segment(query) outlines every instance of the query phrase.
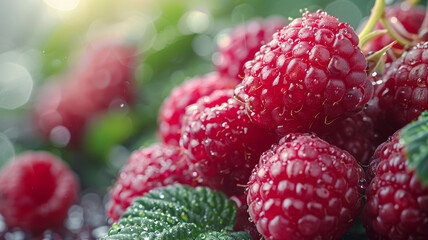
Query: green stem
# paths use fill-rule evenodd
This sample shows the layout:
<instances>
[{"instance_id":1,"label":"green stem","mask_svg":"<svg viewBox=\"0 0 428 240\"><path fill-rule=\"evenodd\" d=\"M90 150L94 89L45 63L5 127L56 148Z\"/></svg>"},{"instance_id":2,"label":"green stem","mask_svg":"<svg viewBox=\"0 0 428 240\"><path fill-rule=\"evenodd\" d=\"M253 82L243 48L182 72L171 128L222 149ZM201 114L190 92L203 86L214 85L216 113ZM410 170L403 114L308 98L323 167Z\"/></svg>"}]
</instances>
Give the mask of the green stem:
<instances>
[{"instance_id":1,"label":"green stem","mask_svg":"<svg viewBox=\"0 0 428 240\"><path fill-rule=\"evenodd\" d=\"M382 23L384 27L388 32L389 35L401 45L405 47L408 47L413 45L413 43L405 39L394 32L390 26L390 23L387 18L383 15L381 18Z\"/></svg>"},{"instance_id":2,"label":"green stem","mask_svg":"<svg viewBox=\"0 0 428 240\"><path fill-rule=\"evenodd\" d=\"M367 71L368 75L372 74L381 64L382 66L382 61L385 61L384 54L397 42L395 41L394 41L380 50L379 50L374 53L370 55L366 58L368 63L368 67Z\"/></svg>"},{"instance_id":3,"label":"green stem","mask_svg":"<svg viewBox=\"0 0 428 240\"><path fill-rule=\"evenodd\" d=\"M360 44L359 42L360 48L362 48L366 45L365 44L371 41L376 38L380 37L382 35L387 33L387 30L383 29L382 30L378 30L371 32L370 33L366 35L361 38L360 39Z\"/></svg>"},{"instance_id":4,"label":"green stem","mask_svg":"<svg viewBox=\"0 0 428 240\"><path fill-rule=\"evenodd\" d=\"M360 40L361 39L364 38L367 34L371 33L375 27L377 23L383 14L384 13L385 1L383 0L376 0L375 4L372 10L371 16L370 16L369 20L364 28L359 35Z\"/></svg>"},{"instance_id":5,"label":"green stem","mask_svg":"<svg viewBox=\"0 0 428 240\"><path fill-rule=\"evenodd\" d=\"M410 6L414 6L418 4L420 1L421 0L406 0L406 1Z\"/></svg>"}]
</instances>

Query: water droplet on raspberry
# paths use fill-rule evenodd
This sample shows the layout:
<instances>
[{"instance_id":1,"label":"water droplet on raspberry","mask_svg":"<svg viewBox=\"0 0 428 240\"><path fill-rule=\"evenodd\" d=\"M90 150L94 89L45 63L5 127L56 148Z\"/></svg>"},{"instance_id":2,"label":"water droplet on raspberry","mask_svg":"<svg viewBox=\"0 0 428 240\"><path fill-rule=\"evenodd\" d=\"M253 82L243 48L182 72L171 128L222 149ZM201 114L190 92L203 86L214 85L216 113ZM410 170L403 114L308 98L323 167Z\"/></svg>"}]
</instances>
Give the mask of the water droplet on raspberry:
<instances>
[{"instance_id":1,"label":"water droplet on raspberry","mask_svg":"<svg viewBox=\"0 0 428 240\"><path fill-rule=\"evenodd\" d=\"M363 178L362 178L358 180L360 181L359 182L358 185L359 189L363 190L367 188L368 184L367 180Z\"/></svg>"}]
</instances>

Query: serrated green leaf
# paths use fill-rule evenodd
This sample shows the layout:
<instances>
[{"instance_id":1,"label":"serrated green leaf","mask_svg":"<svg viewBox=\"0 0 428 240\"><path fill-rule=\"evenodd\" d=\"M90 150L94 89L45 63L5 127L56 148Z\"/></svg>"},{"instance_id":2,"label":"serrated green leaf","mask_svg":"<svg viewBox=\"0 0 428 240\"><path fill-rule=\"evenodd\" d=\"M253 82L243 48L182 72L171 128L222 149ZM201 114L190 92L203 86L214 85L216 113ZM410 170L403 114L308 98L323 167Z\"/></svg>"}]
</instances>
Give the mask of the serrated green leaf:
<instances>
[{"instance_id":1,"label":"serrated green leaf","mask_svg":"<svg viewBox=\"0 0 428 240\"><path fill-rule=\"evenodd\" d=\"M252 239L250 235L244 232L232 232L234 223L236 219L236 207L233 201L228 200L227 196L222 193L213 191L208 188L202 187L193 188L188 186L174 185L153 190L133 202L132 204L121 217L117 223L113 225L108 234L103 240L147 239L166 240L170 239L181 240L193 239L218 240L246 240Z\"/></svg>"},{"instance_id":2,"label":"serrated green leaf","mask_svg":"<svg viewBox=\"0 0 428 240\"><path fill-rule=\"evenodd\" d=\"M407 125L401 130L400 135L400 144L406 147L408 166L409 169L415 169L416 174L425 186L428 182L428 111L424 111L421 115L417 120Z\"/></svg>"}]
</instances>

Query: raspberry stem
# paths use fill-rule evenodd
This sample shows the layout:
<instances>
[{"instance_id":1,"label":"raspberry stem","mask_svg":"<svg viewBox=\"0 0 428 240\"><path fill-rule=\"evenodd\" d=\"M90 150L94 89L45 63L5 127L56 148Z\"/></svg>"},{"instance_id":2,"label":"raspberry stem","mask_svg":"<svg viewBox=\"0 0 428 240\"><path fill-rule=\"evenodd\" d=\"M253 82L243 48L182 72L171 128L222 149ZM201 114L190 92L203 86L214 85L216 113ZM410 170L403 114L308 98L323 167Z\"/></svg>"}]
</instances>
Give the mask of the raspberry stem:
<instances>
[{"instance_id":1,"label":"raspberry stem","mask_svg":"<svg viewBox=\"0 0 428 240\"><path fill-rule=\"evenodd\" d=\"M420 1L421 0L406 0L407 3L411 5L409 6L414 6L418 4Z\"/></svg>"},{"instance_id":2,"label":"raspberry stem","mask_svg":"<svg viewBox=\"0 0 428 240\"><path fill-rule=\"evenodd\" d=\"M382 35L387 33L387 30L383 29L381 30L377 30L370 33L366 35L361 38L360 39L360 44L359 44L361 48L363 47L369 42L376 38L380 37Z\"/></svg>"},{"instance_id":3,"label":"raspberry stem","mask_svg":"<svg viewBox=\"0 0 428 240\"><path fill-rule=\"evenodd\" d=\"M368 63L367 73L369 75L378 69L379 66L383 65L382 62L386 60L384 56L385 56L385 54L393 45L397 43L398 42L394 41L393 42L386 46L380 50L377 51L370 55L366 58Z\"/></svg>"},{"instance_id":4,"label":"raspberry stem","mask_svg":"<svg viewBox=\"0 0 428 240\"><path fill-rule=\"evenodd\" d=\"M384 27L388 32L389 35L401 45L405 47L409 47L413 45L413 43L412 42L405 39L401 36L395 32L391 26L392 24L390 20L386 18L384 14L383 14L381 18L381 21Z\"/></svg>"},{"instance_id":5,"label":"raspberry stem","mask_svg":"<svg viewBox=\"0 0 428 240\"><path fill-rule=\"evenodd\" d=\"M361 39L365 38L365 36L371 33L375 27L377 23L383 14L384 14L385 2L384 0L376 0L374 7L373 6L372 11L369 20L364 28L359 35L359 39ZM359 47L361 48L362 45L360 41Z\"/></svg>"}]
</instances>

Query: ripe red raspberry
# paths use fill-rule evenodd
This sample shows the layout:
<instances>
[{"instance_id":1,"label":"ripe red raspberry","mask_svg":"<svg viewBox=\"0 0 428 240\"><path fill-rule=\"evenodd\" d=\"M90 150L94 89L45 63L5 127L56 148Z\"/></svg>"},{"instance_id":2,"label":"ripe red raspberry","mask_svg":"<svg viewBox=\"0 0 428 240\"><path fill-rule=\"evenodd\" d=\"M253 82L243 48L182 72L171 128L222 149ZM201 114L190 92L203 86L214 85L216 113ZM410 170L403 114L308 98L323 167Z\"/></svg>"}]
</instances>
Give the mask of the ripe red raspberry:
<instances>
[{"instance_id":1,"label":"ripe red raspberry","mask_svg":"<svg viewBox=\"0 0 428 240\"><path fill-rule=\"evenodd\" d=\"M420 6L412 7L406 2L403 3L386 6L384 10L386 18L393 20L392 24L399 26L400 28L404 28L407 32L413 34L417 34L425 16L425 8ZM364 52L368 53L380 50L381 49L394 41L389 34L384 34L379 37L367 43L363 48ZM393 51L403 51L403 47L399 44L395 44L392 48ZM380 22L376 25L375 30L385 29ZM387 54L387 63L392 62L394 58Z\"/></svg>"},{"instance_id":2,"label":"ripe red raspberry","mask_svg":"<svg viewBox=\"0 0 428 240\"><path fill-rule=\"evenodd\" d=\"M195 170L205 179L210 187L224 192L229 195L238 195L243 194L244 190L243 185L245 185L254 166L258 161L261 153L269 148L277 139L275 135L259 127L252 123L245 112L244 106L233 98L233 90L218 90L206 97L202 97L196 104L191 105L187 108L183 123L180 145L185 149L188 161L195 166Z\"/></svg>"},{"instance_id":3,"label":"ripe red raspberry","mask_svg":"<svg viewBox=\"0 0 428 240\"><path fill-rule=\"evenodd\" d=\"M367 233L371 239L428 239L428 187L422 185L414 170L409 170L407 167L406 148L400 143L399 130L388 141L378 147L368 170L368 177L373 178L370 183L366 193L366 204L363 211L362 217L363 223Z\"/></svg>"},{"instance_id":4,"label":"ripe red raspberry","mask_svg":"<svg viewBox=\"0 0 428 240\"><path fill-rule=\"evenodd\" d=\"M250 215L260 233L267 239L271 240L278 239L337 239L349 229L359 214L362 206L360 182L365 181L363 170L349 153L327 143L314 135L306 134L289 134L280 140L279 145L275 145L261 156L260 162L253 171L248 184L247 200Z\"/></svg>"},{"instance_id":5,"label":"ripe red raspberry","mask_svg":"<svg viewBox=\"0 0 428 240\"><path fill-rule=\"evenodd\" d=\"M255 53L259 50L262 45L271 41L274 33L288 24L287 20L280 17L271 17L265 20L257 18L236 27L232 31L228 36L220 41L218 49L218 56L214 63L216 66L218 72L223 75L238 79L242 79L244 75L244 63L254 58Z\"/></svg>"},{"instance_id":6,"label":"ripe red raspberry","mask_svg":"<svg viewBox=\"0 0 428 240\"><path fill-rule=\"evenodd\" d=\"M33 107L32 120L37 129L43 137L58 146L66 146L66 145L78 147L85 131L85 126L95 112L95 106L93 102L87 100L84 95L80 96L77 88L68 88L66 84L46 85L39 93Z\"/></svg>"},{"instance_id":7,"label":"ripe red raspberry","mask_svg":"<svg viewBox=\"0 0 428 240\"><path fill-rule=\"evenodd\" d=\"M406 52L384 73L383 82L376 91L376 94L379 99L379 106L385 113L387 120L393 124L395 131L418 117L423 111L428 109L428 88L427 84L428 78L428 43L421 43Z\"/></svg>"},{"instance_id":8,"label":"ripe red raspberry","mask_svg":"<svg viewBox=\"0 0 428 240\"><path fill-rule=\"evenodd\" d=\"M67 214L69 207L77 200L79 186L77 177L58 157L46 152L27 152L17 156L4 167L0 172L0 212L9 228L18 227L35 233L39 233L46 229L60 227Z\"/></svg>"},{"instance_id":9,"label":"ripe red raspberry","mask_svg":"<svg viewBox=\"0 0 428 240\"><path fill-rule=\"evenodd\" d=\"M198 183L194 178L181 148L175 146L163 145L158 143L142 149L133 152L125 165L118 174L118 178L110 193L111 200L108 206L108 215L116 222L122 214L135 198L141 196L145 193L155 188L178 183L196 186Z\"/></svg>"},{"instance_id":10,"label":"ripe red raspberry","mask_svg":"<svg viewBox=\"0 0 428 240\"><path fill-rule=\"evenodd\" d=\"M33 120L34 124L42 136L56 144L61 146L70 145L75 147L79 147L86 125L93 117L106 111L111 108L119 108L132 102L134 83L133 76L134 62L135 58L133 49L116 43L98 43L89 47L85 55L81 57L79 64L65 77L65 81L59 84L45 87L37 96L35 102L35 106L33 110Z\"/></svg>"},{"instance_id":11,"label":"ripe red raspberry","mask_svg":"<svg viewBox=\"0 0 428 240\"><path fill-rule=\"evenodd\" d=\"M221 77L216 73L212 73L200 77L196 77L186 81L181 85L173 89L169 97L165 99L160 109L158 121L159 123L159 129L158 133L159 137L164 143L178 146L181 133L181 122L185 112L185 108L189 105L196 103L197 100L202 97L211 94L213 91L223 89L233 89L237 84L237 80L226 77Z\"/></svg>"},{"instance_id":12,"label":"ripe red raspberry","mask_svg":"<svg viewBox=\"0 0 428 240\"><path fill-rule=\"evenodd\" d=\"M253 60L246 63L245 77L241 91L245 93L243 99L246 103L246 108L253 121L268 129L274 129L281 134L304 131L316 131L345 113L359 111L372 96L373 87L365 72L367 63L363 54L358 47L359 40L353 29L346 23L339 22L337 18L322 12L313 13L307 12L300 18L296 19L283 29L274 34L272 41L262 47Z\"/></svg>"},{"instance_id":13,"label":"ripe red raspberry","mask_svg":"<svg viewBox=\"0 0 428 240\"><path fill-rule=\"evenodd\" d=\"M100 41L92 44L87 47L83 55L81 56L75 69L68 78L70 82L73 82L80 91L80 95L85 95L87 101L96 105L98 111L104 111L110 107L117 107L121 104L130 104L134 99L135 84L134 79L134 72L136 65L136 49L132 46L128 46L122 43L111 41Z\"/></svg>"}]
</instances>

